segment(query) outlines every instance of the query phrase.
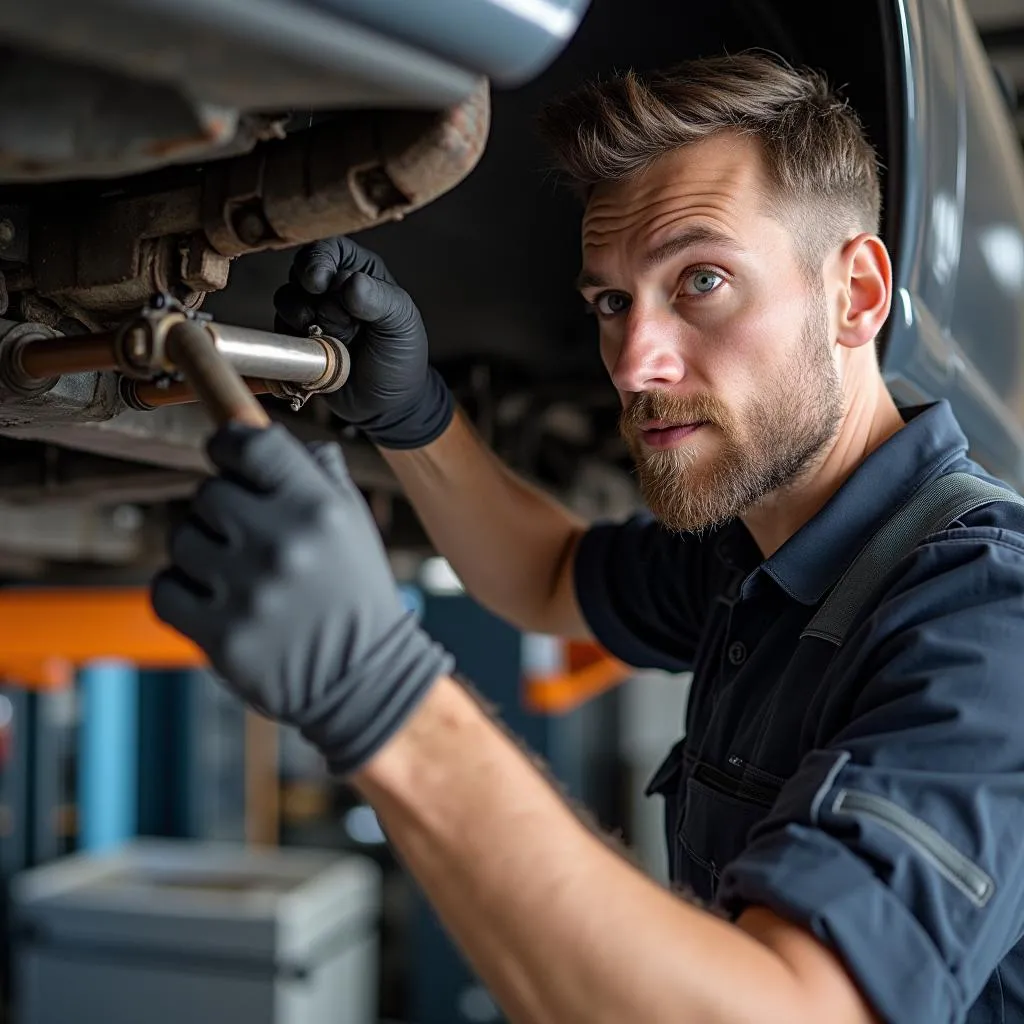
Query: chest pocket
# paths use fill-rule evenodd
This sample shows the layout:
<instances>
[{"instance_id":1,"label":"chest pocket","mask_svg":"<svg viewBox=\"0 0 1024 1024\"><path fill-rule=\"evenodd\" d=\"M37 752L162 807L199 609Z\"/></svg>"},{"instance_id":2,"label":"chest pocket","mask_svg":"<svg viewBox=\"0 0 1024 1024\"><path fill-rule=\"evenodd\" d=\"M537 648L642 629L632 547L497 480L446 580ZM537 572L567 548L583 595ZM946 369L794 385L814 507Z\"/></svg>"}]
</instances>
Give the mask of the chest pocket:
<instances>
[{"instance_id":1,"label":"chest pocket","mask_svg":"<svg viewBox=\"0 0 1024 1024\"><path fill-rule=\"evenodd\" d=\"M769 811L784 783L749 766L724 769L689 756L684 740L675 746L651 782L647 792L662 795L666 802L666 836L670 857L671 882L689 887L701 900L712 901L715 895L720 871L745 848L749 832Z\"/></svg>"},{"instance_id":2,"label":"chest pocket","mask_svg":"<svg viewBox=\"0 0 1024 1024\"><path fill-rule=\"evenodd\" d=\"M781 789L781 784L753 781L745 775L737 776L704 762L697 762L691 768L686 779L680 818L674 843L677 852L673 858L678 882L686 885L703 900L713 901L717 890L720 871L743 851L752 828L766 816Z\"/></svg>"}]
</instances>

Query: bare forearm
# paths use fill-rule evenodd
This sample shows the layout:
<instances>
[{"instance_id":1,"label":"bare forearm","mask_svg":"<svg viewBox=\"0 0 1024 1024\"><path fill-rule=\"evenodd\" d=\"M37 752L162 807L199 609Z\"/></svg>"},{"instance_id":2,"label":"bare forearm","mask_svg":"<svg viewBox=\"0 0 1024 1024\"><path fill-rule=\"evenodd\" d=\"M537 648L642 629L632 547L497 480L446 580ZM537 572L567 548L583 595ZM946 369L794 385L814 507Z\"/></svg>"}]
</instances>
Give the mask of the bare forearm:
<instances>
[{"instance_id":1,"label":"bare forearm","mask_svg":"<svg viewBox=\"0 0 1024 1024\"><path fill-rule=\"evenodd\" d=\"M454 682L440 682L403 734L377 757L355 782L375 807L387 832L447 925L512 1020L524 1024L654 1022L746 1022L794 1024L811 1019L806 992L781 956L747 932L681 901L645 878L588 831L515 747Z\"/></svg>"},{"instance_id":2,"label":"bare forearm","mask_svg":"<svg viewBox=\"0 0 1024 1024\"><path fill-rule=\"evenodd\" d=\"M569 586L568 565L585 524L562 506L512 473L477 437L460 411L444 435L427 447L411 451L383 451L436 547L449 561L470 593L481 603L524 630L572 635L584 632Z\"/></svg>"}]
</instances>

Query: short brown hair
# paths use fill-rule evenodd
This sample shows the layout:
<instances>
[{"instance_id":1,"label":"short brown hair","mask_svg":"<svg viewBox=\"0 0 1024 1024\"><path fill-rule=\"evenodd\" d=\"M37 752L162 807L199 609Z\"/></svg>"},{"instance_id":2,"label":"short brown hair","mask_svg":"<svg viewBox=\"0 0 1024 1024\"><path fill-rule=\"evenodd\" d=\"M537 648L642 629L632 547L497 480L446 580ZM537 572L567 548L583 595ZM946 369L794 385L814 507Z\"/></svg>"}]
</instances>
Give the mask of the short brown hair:
<instances>
[{"instance_id":1,"label":"short brown hair","mask_svg":"<svg viewBox=\"0 0 1024 1024\"><path fill-rule=\"evenodd\" d=\"M731 130L759 140L768 174L787 219L803 226L798 232L806 248L804 255L819 267L828 249L853 227L862 231L879 232L881 201L878 160L853 109L835 95L822 75L809 69L796 69L762 52L691 60L666 71L643 74L630 71L589 83L547 106L541 116L540 131L553 151L558 165L585 198L597 183L628 179L642 172L665 153Z\"/></svg>"}]
</instances>

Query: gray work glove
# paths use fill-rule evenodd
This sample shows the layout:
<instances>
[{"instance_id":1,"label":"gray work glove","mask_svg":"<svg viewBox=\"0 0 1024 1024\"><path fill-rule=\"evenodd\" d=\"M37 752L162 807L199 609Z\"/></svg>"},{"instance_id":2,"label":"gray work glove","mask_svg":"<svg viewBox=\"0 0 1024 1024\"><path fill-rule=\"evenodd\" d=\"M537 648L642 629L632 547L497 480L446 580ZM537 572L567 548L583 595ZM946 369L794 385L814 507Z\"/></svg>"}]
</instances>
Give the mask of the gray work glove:
<instances>
[{"instance_id":1,"label":"gray work glove","mask_svg":"<svg viewBox=\"0 0 1024 1024\"><path fill-rule=\"evenodd\" d=\"M409 449L421 447L436 439L450 424L454 409L453 397L441 377L428 363L428 339L419 311L408 294L398 286L380 258L342 235L301 248L294 258L289 282L274 294L277 330L304 333L313 323L351 347L352 373L344 388L325 397L338 417L361 429L371 441L384 448Z\"/></svg>"},{"instance_id":2,"label":"gray work glove","mask_svg":"<svg viewBox=\"0 0 1024 1024\"><path fill-rule=\"evenodd\" d=\"M230 689L266 716L294 726L324 754L332 771L350 773L372 756L402 725L434 682L452 669L452 658L426 635L403 605L370 512L347 472L340 448L332 444L310 451L279 425L260 431L233 425L218 431L209 445L209 455L222 474L203 483L194 499L189 519L173 533L170 545L171 567L155 579L151 598L158 617L197 643Z\"/></svg>"}]
</instances>

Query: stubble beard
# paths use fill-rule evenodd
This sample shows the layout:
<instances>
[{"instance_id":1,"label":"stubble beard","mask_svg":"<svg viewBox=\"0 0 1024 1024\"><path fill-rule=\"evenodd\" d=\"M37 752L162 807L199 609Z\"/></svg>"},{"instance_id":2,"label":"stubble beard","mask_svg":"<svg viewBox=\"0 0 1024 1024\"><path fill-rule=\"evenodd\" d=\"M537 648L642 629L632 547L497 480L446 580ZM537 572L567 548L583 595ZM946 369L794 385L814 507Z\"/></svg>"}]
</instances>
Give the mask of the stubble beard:
<instances>
[{"instance_id":1,"label":"stubble beard","mask_svg":"<svg viewBox=\"0 0 1024 1024\"><path fill-rule=\"evenodd\" d=\"M641 492L649 509L667 529L696 534L722 525L800 477L832 443L843 416L842 388L829 352L827 315L823 292L812 300L802 331L801 343L791 365L784 368L738 416L718 398L704 392L680 398L661 391L643 392L622 414L619 427L634 457ZM701 458L701 437L672 450L653 451L643 445L639 435L640 424L653 420L675 423L706 423L701 432L714 436L717 449L711 462Z\"/></svg>"}]
</instances>

